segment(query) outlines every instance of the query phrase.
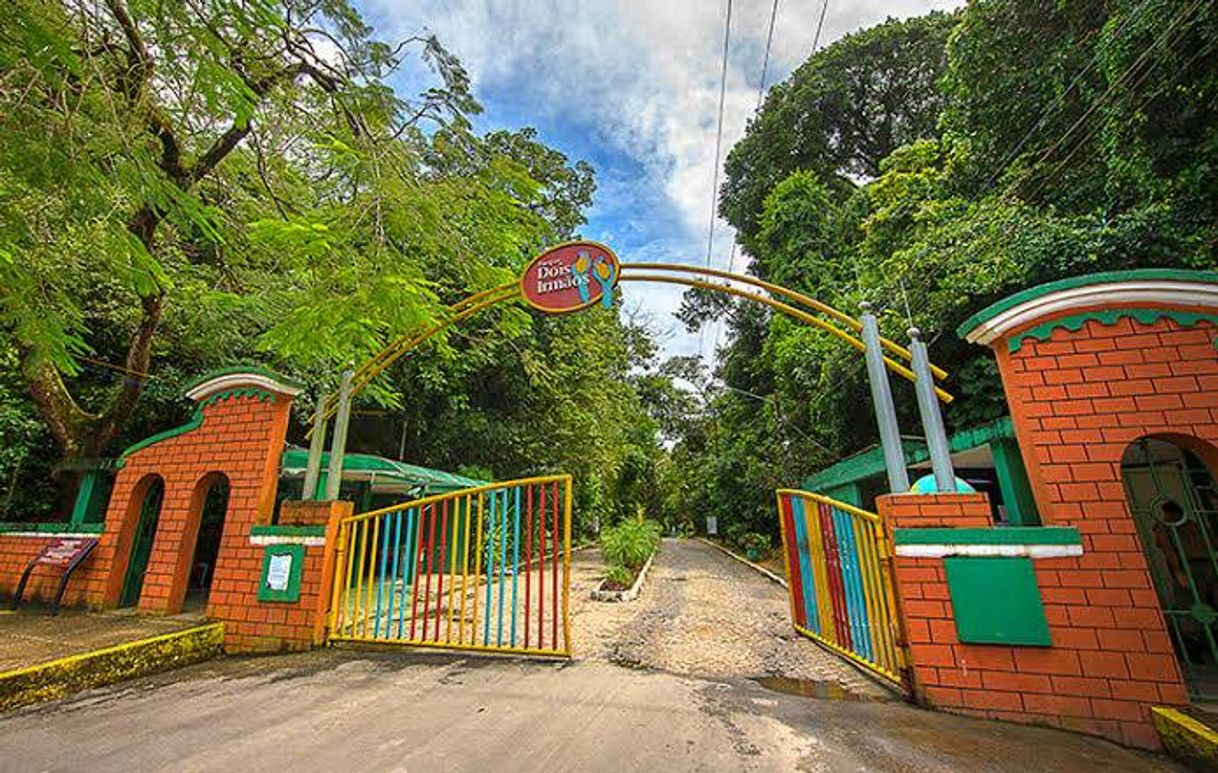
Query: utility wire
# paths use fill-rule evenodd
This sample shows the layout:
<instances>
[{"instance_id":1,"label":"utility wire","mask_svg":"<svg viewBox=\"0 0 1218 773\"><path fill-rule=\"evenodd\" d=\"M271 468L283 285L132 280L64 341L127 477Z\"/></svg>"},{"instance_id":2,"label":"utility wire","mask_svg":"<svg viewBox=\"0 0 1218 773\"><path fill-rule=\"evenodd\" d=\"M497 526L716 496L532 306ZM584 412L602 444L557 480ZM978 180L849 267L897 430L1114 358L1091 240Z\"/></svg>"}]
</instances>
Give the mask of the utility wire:
<instances>
[{"instance_id":1,"label":"utility wire","mask_svg":"<svg viewBox=\"0 0 1218 773\"><path fill-rule=\"evenodd\" d=\"M1163 32L1159 34L1088 109L1059 139L1042 154L1040 161L1046 161L1060 145L1068 139L1073 132L1083 126L1088 118L1105 103L1137 68L1149 57L1152 52L1177 31L1176 28L1190 16L1201 4L1202 0L1195 0L1195 2L1175 17ZM1057 175L1078 149L1085 144L1093 131L1093 127L1088 126L1074 145L1068 155L1056 164L1027 198L1031 199L1043 189L1053 177ZM1152 62L1129 86L1131 92L1135 90L1154 69L1156 62ZM1177 39L1185 34L1186 30L1182 29L1178 31ZM1174 39L1167 43L1169 47L1175 44Z\"/></svg>"},{"instance_id":2,"label":"utility wire","mask_svg":"<svg viewBox=\"0 0 1218 773\"><path fill-rule=\"evenodd\" d=\"M1019 179L1012 181L1000 195L1003 199L1010 195L1016 187L1025 182L1037 164L1044 161L1076 131L1086 123L1088 118L1108 100L1124 82L1160 44L1170 36L1181 23L1194 13L1203 0L1195 0L1192 4L1173 17L1166 27L1108 87L1070 127L1047 148ZM1093 130L1089 125L1079 141L1074 143L1069 153L1044 176L1025 200L1033 200L1063 168L1075 154L1086 142ZM1153 64L1135 79L1130 88L1135 90L1154 68ZM929 306L929 299L918 305L916 313L920 315ZM1118 33L1129 23L1127 18L1110 40L1115 41ZM1194 55L1184 67L1179 68L1179 72L1184 72L1198 56ZM1139 12L1146 3L1131 11L1131 16Z\"/></svg>"},{"instance_id":3,"label":"utility wire","mask_svg":"<svg viewBox=\"0 0 1218 773\"><path fill-rule=\"evenodd\" d=\"M758 97L755 112L760 109L764 95L768 71L768 65L773 38L778 7L778 0L773 0L769 22L765 49L764 52L760 83L758 93ZM813 52L815 52L815 43L813 47Z\"/></svg>"},{"instance_id":4,"label":"utility wire","mask_svg":"<svg viewBox=\"0 0 1218 773\"><path fill-rule=\"evenodd\" d=\"M1078 129L1086 124L1088 118L1108 100L1125 80L1162 41L1173 32L1176 26L1194 12L1203 0L1195 0L1191 5L1185 8L1169 22L1167 26L1140 54L1129 67L1124 70L1119 77L1112 81L1105 91L1093 101L1086 111L1068 127L1066 131L1044 150L1040 152L1035 160L1018 179L1012 181L1002 193L1001 197L1006 198L1018 187L1027 181L1038 164L1048 160L1058 148L1070 138ZM1048 177L1044 178L1036 188L1036 193L1043 189L1045 183L1056 171L1056 166ZM1026 196L1024 200L1031 200L1032 196Z\"/></svg>"},{"instance_id":5,"label":"utility wire","mask_svg":"<svg viewBox=\"0 0 1218 773\"><path fill-rule=\"evenodd\" d=\"M727 0L724 41L722 55L721 76L718 106L717 131L710 201L710 214L708 226L708 236L706 260L706 266L710 267L713 247L714 233L714 227L716 218L720 155L721 151L728 65L728 58L730 42L732 8L733 0Z\"/></svg>"},{"instance_id":6,"label":"utility wire","mask_svg":"<svg viewBox=\"0 0 1218 773\"><path fill-rule=\"evenodd\" d=\"M1004 157L987 180L984 188L988 189L1002 174L1036 132L1041 129L1052 114L1064 107L1065 101L1078 86L1086 75L1098 62L1100 58L1131 22L1148 7L1150 0L1144 0L1141 4L1128 14L1111 37L1097 47L1089 61L1074 77L1063 92L1054 98L1053 102L1041 113L1038 120L1023 136L1012 150Z\"/></svg>"},{"instance_id":7,"label":"utility wire","mask_svg":"<svg viewBox=\"0 0 1218 773\"><path fill-rule=\"evenodd\" d=\"M814 38L812 49L813 54L817 50L826 15L828 4L828 0L824 0Z\"/></svg>"},{"instance_id":8,"label":"utility wire","mask_svg":"<svg viewBox=\"0 0 1218 773\"><path fill-rule=\"evenodd\" d=\"M717 206L719 170L722 140L729 50L730 46L731 22L733 0L727 0L726 9L718 106L717 129L710 196L710 207L705 264L707 268L711 267ZM700 327L699 336L699 357L704 356L705 324Z\"/></svg>"}]
</instances>

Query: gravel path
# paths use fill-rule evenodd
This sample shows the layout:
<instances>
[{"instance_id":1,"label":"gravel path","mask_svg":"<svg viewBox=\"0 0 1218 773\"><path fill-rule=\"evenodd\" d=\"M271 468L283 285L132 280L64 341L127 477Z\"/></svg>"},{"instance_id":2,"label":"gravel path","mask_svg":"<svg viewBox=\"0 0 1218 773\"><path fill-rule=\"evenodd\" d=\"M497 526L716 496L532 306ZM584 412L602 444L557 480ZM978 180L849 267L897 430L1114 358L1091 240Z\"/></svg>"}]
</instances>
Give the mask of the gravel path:
<instances>
[{"instance_id":1,"label":"gravel path","mask_svg":"<svg viewBox=\"0 0 1218 773\"><path fill-rule=\"evenodd\" d=\"M895 697L850 665L793 631L789 618L789 603L784 588L699 541L665 539L637 601L612 604L590 600L590 592L604 571L598 551L588 550L575 554L572 569L572 626L576 658L700 677L783 677L843 688L850 696L875 700Z\"/></svg>"}]
</instances>

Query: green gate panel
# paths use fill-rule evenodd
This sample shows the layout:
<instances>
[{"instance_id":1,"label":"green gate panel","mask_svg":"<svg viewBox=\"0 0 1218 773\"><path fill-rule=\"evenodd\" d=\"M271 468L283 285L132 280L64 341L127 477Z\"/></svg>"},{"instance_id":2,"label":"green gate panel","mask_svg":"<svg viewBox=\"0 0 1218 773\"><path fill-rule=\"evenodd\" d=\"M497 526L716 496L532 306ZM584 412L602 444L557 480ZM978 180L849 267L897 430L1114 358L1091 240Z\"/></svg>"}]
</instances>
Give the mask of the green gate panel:
<instances>
[{"instance_id":1,"label":"green gate panel","mask_svg":"<svg viewBox=\"0 0 1218 773\"><path fill-rule=\"evenodd\" d=\"M965 643L999 644L1035 646L1052 646L1051 638L1031 558L1023 557L946 557L944 562L958 638Z\"/></svg>"}]
</instances>

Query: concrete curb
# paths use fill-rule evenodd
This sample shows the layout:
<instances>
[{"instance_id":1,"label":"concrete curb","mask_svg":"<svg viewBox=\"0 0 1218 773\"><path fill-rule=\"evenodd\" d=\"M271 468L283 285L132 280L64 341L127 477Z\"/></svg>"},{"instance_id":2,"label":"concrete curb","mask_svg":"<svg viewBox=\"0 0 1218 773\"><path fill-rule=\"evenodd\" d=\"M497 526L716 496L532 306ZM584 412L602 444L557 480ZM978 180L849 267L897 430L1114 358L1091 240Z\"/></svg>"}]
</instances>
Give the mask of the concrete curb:
<instances>
[{"instance_id":1,"label":"concrete curb","mask_svg":"<svg viewBox=\"0 0 1218 773\"><path fill-rule=\"evenodd\" d=\"M1203 771L1218 771L1218 733L1204 723L1176 709L1156 706L1151 709L1153 723L1168 754L1194 770Z\"/></svg>"},{"instance_id":2,"label":"concrete curb","mask_svg":"<svg viewBox=\"0 0 1218 773\"><path fill-rule=\"evenodd\" d=\"M659 551L657 550L648 558L630 589L617 591L602 590L599 585L604 583L603 579L596 589L591 590L591 596L593 600L605 602L626 602L635 600L641 592L642 585L653 561Z\"/></svg>"},{"instance_id":3,"label":"concrete curb","mask_svg":"<svg viewBox=\"0 0 1218 773\"><path fill-rule=\"evenodd\" d=\"M711 546L735 560L751 568L764 576L768 579L784 588L788 588L788 582L769 570L735 553L723 546L703 537L696 537L697 540Z\"/></svg>"},{"instance_id":4,"label":"concrete curb","mask_svg":"<svg viewBox=\"0 0 1218 773\"><path fill-rule=\"evenodd\" d=\"M127 679L180 667L207 660L221 654L225 628L224 623L218 622L158 636L139 640L0 673L0 712L35 703L58 699L84 689L110 684Z\"/></svg>"}]
</instances>

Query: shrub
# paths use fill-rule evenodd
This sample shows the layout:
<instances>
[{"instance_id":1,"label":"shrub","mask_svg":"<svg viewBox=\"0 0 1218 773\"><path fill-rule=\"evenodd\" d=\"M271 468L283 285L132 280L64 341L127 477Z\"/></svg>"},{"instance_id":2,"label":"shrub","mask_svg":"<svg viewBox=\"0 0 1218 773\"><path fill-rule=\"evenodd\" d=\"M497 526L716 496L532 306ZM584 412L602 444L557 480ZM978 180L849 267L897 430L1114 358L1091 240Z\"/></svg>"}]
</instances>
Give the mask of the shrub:
<instances>
[{"instance_id":1,"label":"shrub","mask_svg":"<svg viewBox=\"0 0 1218 773\"><path fill-rule=\"evenodd\" d=\"M624 566L617 565L613 565L608 568L605 577L608 582L624 588L628 588L633 584L636 573Z\"/></svg>"},{"instance_id":2,"label":"shrub","mask_svg":"<svg viewBox=\"0 0 1218 773\"><path fill-rule=\"evenodd\" d=\"M660 543L660 530L658 525L639 516L602 530L600 541L602 554L607 564L638 570L658 547Z\"/></svg>"}]
</instances>

